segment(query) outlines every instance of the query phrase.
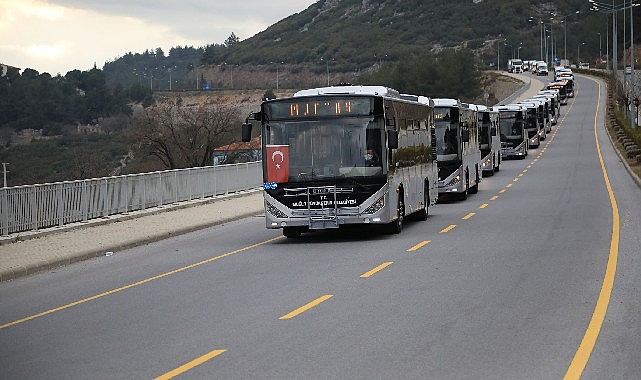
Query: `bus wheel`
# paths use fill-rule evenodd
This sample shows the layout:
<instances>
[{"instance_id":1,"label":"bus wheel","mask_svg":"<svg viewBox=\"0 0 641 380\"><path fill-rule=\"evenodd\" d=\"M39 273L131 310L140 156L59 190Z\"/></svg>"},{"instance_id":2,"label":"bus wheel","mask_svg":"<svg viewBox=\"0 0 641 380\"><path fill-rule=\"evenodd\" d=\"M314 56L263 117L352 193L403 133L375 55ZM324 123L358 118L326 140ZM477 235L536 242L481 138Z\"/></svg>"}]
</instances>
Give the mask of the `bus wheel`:
<instances>
[{"instance_id":1,"label":"bus wheel","mask_svg":"<svg viewBox=\"0 0 641 380\"><path fill-rule=\"evenodd\" d=\"M297 238L301 236L301 232L302 232L301 228L295 227L283 227L283 235L287 238Z\"/></svg>"},{"instance_id":2,"label":"bus wheel","mask_svg":"<svg viewBox=\"0 0 641 380\"><path fill-rule=\"evenodd\" d=\"M468 197L468 193L470 188L469 183L470 185L469 176L469 171L466 169L464 173L465 177L465 190L461 193L458 195L458 199L461 200L466 200Z\"/></svg>"},{"instance_id":3,"label":"bus wheel","mask_svg":"<svg viewBox=\"0 0 641 380\"><path fill-rule=\"evenodd\" d=\"M475 183L473 187L469 188L469 193L472 194L477 194L479 189L478 188L480 180L478 165L476 167L476 176Z\"/></svg>"},{"instance_id":4,"label":"bus wheel","mask_svg":"<svg viewBox=\"0 0 641 380\"><path fill-rule=\"evenodd\" d=\"M397 211L397 219L388 225L388 232L392 234L399 234L402 230L405 212L404 207L403 192L402 194L402 190L399 195Z\"/></svg>"},{"instance_id":5,"label":"bus wheel","mask_svg":"<svg viewBox=\"0 0 641 380\"><path fill-rule=\"evenodd\" d=\"M430 203L429 190L426 184L424 191L424 208L420 210L416 213L416 218L421 221L425 221L428 219L429 211L429 205Z\"/></svg>"}]
</instances>

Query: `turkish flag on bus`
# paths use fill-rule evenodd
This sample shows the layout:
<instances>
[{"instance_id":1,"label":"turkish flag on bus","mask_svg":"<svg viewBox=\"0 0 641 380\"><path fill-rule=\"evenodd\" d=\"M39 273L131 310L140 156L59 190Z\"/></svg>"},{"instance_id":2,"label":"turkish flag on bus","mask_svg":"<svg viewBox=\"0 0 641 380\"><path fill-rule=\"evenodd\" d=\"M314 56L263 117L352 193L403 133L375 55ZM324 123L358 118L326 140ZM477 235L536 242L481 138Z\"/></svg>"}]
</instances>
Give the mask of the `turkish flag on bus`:
<instances>
[{"instance_id":1,"label":"turkish flag on bus","mask_svg":"<svg viewBox=\"0 0 641 380\"><path fill-rule=\"evenodd\" d=\"M287 183L289 175L289 153L288 155L289 145L266 145L266 157L264 157L266 168L266 182Z\"/></svg>"}]
</instances>

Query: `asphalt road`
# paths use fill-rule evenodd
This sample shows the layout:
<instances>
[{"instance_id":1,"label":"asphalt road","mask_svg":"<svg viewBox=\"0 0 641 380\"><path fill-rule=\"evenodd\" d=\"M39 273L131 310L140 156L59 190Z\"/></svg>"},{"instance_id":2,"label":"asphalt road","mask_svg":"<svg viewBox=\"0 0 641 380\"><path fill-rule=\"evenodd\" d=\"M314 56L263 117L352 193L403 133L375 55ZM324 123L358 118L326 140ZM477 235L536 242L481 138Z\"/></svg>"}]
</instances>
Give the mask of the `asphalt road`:
<instances>
[{"instance_id":1,"label":"asphalt road","mask_svg":"<svg viewBox=\"0 0 641 380\"><path fill-rule=\"evenodd\" d=\"M309 234L300 239L283 239L278 231L265 230L262 217L248 218L17 280L0 284L0 379L90 378L95 379L163 378L210 379L558 379L565 376L592 379L641 377L640 249L641 193L614 151L603 128L605 88L590 78L577 78L577 97L562 109L562 120L539 149L531 150L527 159L503 162L499 173L482 181L479 193L462 202L436 204L426 222L408 222L400 235L380 235L370 229Z\"/></svg>"}]
</instances>

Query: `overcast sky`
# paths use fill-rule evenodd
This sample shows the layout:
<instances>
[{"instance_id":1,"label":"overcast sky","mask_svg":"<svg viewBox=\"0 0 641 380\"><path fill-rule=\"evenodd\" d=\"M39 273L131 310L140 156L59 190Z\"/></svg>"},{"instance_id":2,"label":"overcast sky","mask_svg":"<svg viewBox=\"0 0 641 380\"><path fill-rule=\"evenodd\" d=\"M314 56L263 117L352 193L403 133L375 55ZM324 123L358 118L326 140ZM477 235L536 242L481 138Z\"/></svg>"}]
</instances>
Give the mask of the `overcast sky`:
<instances>
[{"instance_id":1,"label":"overcast sky","mask_svg":"<svg viewBox=\"0 0 641 380\"><path fill-rule=\"evenodd\" d=\"M112 61L129 52L140 53L160 47L167 54L171 47L180 46L199 47L214 43L222 44L233 33L243 41L290 15L303 11L318 0L48 0L0 0L0 63L22 68L33 68L41 73L47 72L54 76L59 73L63 75L72 69L89 70L95 65L101 69L106 61Z\"/></svg>"}]
</instances>

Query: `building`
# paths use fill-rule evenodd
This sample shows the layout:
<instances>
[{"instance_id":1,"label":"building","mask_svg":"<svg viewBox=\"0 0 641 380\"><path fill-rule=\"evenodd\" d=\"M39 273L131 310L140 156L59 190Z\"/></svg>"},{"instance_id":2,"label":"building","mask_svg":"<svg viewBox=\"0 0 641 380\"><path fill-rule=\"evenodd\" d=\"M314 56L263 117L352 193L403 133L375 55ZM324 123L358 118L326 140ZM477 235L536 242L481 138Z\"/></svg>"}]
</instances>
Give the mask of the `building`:
<instances>
[{"instance_id":1,"label":"building","mask_svg":"<svg viewBox=\"0 0 641 380\"><path fill-rule=\"evenodd\" d=\"M218 165L239 163L259 161L262 159L261 142L260 137L255 137L249 142L238 142L223 146L214 149L213 156L213 165Z\"/></svg>"}]
</instances>

